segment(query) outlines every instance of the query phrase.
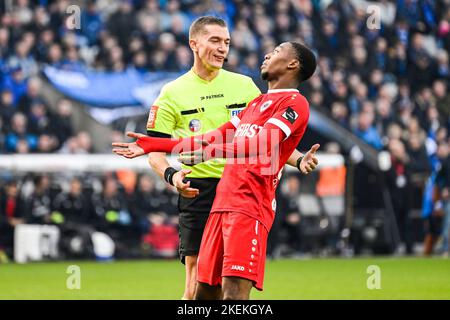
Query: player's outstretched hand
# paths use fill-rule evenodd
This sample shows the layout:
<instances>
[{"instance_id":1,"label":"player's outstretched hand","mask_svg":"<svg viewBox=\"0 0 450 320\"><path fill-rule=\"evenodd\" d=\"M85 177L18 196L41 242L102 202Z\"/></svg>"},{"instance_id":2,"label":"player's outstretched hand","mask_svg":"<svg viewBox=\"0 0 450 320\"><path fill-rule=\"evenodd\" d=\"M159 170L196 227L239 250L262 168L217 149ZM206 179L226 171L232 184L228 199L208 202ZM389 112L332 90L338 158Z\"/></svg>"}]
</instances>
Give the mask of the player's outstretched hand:
<instances>
[{"instance_id":1,"label":"player's outstretched hand","mask_svg":"<svg viewBox=\"0 0 450 320\"><path fill-rule=\"evenodd\" d=\"M178 161L186 165L191 166L195 165L208 160L207 155L206 149L205 148L210 144L206 141L202 140L197 140L196 138L195 142L200 145L201 145L201 147L193 151L186 151L179 154Z\"/></svg>"},{"instance_id":2,"label":"player's outstretched hand","mask_svg":"<svg viewBox=\"0 0 450 320\"><path fill-rule=\"evenodd\" d=\"M300 171L304 174L306 175L310 173L315 170L315 169L318 164L318 160L316 157L316 153L320 146L320 144L316 144L311 147L311 148L304 156L301 162L300 163Z\"/></svg>"},{"instance_id":3,"label":"player's outstretched hand","mask_svg":"<svg viewBox=\"0 0 450 320\"><path fill-rule=\"evenodd\" d=\"M122 156L126 158L134 158L145 154L144 150L140 147L138 146L136 142L127 143L123 142L113 142L112 145L114 148L111 150L116 154ZM127 136L133 138L138 139L145 136L146 135L138 133L132 132L127 132Z\"/></svg>"},{"instance_id":4,"label":"player's outstretched hand","mask_svg":"<svg viewBox=\"0 0 450 320\"><path fill-rule=\"evenodd\" d=\"M172 179L173 183L173 184L177 189L177 190L180 194L181 195L186 198L193 198L199 195L199 189L193 188L190 187L190 181L185 182L185 178L188 174L192 172L193 171L186 169L182 169L184 170L179 171L174 174Z\"/></svg>"}]
</instances>

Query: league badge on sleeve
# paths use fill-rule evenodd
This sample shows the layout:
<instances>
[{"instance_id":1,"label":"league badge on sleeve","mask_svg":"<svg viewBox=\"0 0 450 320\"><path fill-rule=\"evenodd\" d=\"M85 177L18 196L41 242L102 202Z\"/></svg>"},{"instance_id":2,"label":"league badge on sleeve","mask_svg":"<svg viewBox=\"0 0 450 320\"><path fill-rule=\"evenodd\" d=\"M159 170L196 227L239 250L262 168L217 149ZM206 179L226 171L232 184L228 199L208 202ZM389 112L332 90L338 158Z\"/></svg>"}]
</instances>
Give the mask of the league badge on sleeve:
<instances>
[{"instance_id":1,"label":"league badge on sleeve","mask_svg":"<svg viewBox=\"0 0 450 320\"><path fill-rule=\"evenodd\" d=\"M282 117L289 121L292 124L296 121L299 116L298 115L296 111L290 107L288 107L286 111L282 114Z\"/></svg>"}]
</instances>

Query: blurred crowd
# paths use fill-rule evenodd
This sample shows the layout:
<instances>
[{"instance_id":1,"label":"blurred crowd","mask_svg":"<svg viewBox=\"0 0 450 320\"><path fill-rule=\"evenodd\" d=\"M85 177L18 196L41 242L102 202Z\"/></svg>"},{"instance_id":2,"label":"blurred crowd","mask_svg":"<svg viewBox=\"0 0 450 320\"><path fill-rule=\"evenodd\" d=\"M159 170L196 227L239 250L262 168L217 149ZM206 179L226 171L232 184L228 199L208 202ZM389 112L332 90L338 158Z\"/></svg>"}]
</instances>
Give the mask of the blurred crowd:
<instances>
[{"instance_id":1,"label":"blurred crowd","mask_svg":"<svg viewBox=\"0 0 450 320\"><path fill-rule=\"evenodd\" d=\"M188 26L198 16L212 14L224 18L229 26L232 41L226 69L251 76L264 92L265 84L259 79L259 66L265 54L283 41L302 41L318 54L318 71L301 89L313 108L323 112L377 150L388 150L393 165L386 178L402 238L411 252L408 217L411 207L421 208L427 181L432 177L432 208L424 214L427 219L442 210L441 219L449 215L449 192L450 68L449 64L450 42L450 0L383 0L372 3L361 0L281 0L277 1L257 0L97 0L79 1L57 0L19 0L1 3L0 34L0 153L58 152L67 153L92 153L90 132L76 132L73 127L72 102L63 98L52 109L42 95L39 70L46 64L69 70L88 68L119 72L131 68L144 72L164 70L183 72L189 70L193 59L188 44ZM65 10L74 2L81 6L80 29L70 30L73 16ZM426 227L430 235L438 233L435 221L431 218ZM378 12L367 13L368 4L376 4ZM412 201L397 201L408 198Z\"/></svg>"},{"instance_id":2,"label":"blurred crowd","mask_svg":"<svg viewBox=\"0 0 450 320\"><path fill-rule=\"evenodd\" d=\"M178 235L177 194L172 187L165 184L158 185L150 174L123 173L110 173L102 175L93 175L85 174L77 176L53 175L43 174L18 177L5 183L0 190L0 249L9 257L13 257L14 227L21 223L55 225L60 229L61 234L60 253L62 258L95 258L91 241L92 235L96 231L105 233L115 242L115 258L158 257L176 257L178 249ZM75 238L80 240L75 244L71 240Z\"/></svg>"}]
</instances>

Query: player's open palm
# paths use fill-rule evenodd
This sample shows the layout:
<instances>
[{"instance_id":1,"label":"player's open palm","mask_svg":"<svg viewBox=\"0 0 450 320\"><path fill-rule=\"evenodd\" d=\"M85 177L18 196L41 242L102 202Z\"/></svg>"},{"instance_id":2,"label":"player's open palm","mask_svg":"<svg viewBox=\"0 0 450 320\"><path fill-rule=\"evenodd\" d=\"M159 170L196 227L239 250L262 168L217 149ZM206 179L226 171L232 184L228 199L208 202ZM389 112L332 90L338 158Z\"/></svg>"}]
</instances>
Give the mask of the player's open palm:
<instances>
[{"instance_id":1,"label":"player's open palm","mask_svg":"<svg viewBox=\"0 0 450 320\"><path fill-rule=\"evenodd\" d=\"M207 141L201 140L196 139L195 142L201 147L195 150L181 152L178 157L178 161L186 165L191 166L207 161L209 159L208 154L210 153L208 149L206 148L210 145Z\"/></svg>"},{"instance_id":2,"label":"player's open palm","mask_svg":"<svg viewBox=\"0 0 450 320\"><path fill-rule=\"evenodd\" d=\"M193 188L190 187L190 181L186 181L185 179L187 175L191 173L193 171L186 169L179 171L173 175L172 182L173 180L173 184L177 189L177 190L180 194L182 196L186 198L193 198L199 195L199 189Z\"/></svg>"},{"instance_id":3,"label":"player's open palm","mask_svg":"<svg viewBox=\"0 0 450 320\"><path fill-rule=\"evenodd\" d=\"M140 147L138 146L136 142L127 143L123 142L113 142L112 145L114 147L112 150L115 154L128 158L134 158L145 154L144 150ZM127 135L128 136L132 138L138 139L146 136L143 134L132 132L128 132Z\"/></svg>"},{"instance_id":4,"label":"player's open palm","mask_svg":"<svg viewBox=\"0 0 450 320\"><path fill-rule=\"evenodd\" d=\"M308 174L315 170L315 169L318 164L318 160L316 156L316 153L320 146L320 144L316 144L311 147L311 148L304 156L301 162L300 163L300 171L304 174Z\"/></svg>"}]
</instances>

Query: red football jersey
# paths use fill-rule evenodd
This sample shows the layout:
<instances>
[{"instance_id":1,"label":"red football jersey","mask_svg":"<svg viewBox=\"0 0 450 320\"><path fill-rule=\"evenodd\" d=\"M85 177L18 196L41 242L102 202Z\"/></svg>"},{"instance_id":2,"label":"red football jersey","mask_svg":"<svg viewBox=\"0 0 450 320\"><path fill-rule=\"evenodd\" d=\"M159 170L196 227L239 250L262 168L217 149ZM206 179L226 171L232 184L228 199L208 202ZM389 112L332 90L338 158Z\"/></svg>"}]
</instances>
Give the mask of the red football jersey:
<instances>
[{"instance_id":1,"label":"red football jersey","mask_svg":"<svg viewBox=\"0 0 450 320\"><path fill-rule=\"evenodd\" d=\"M239 212L255 218L269 230L272 225L276 209L275 191L284 165L299 143L306 129L309 117L309 105L305 97L300 94L297 89L280 89L276 90L270 90L251 101L246 109L230 120L236 127L235 137L242 137L253 138L267 122L279 128L276 133L281 134L284 138L275 150L270 150L266 146L267 154L266 158L260 156L244 159L228 159L221 179L217 187L216 195L211 212Z\"/></svg>"}]
</instances>

